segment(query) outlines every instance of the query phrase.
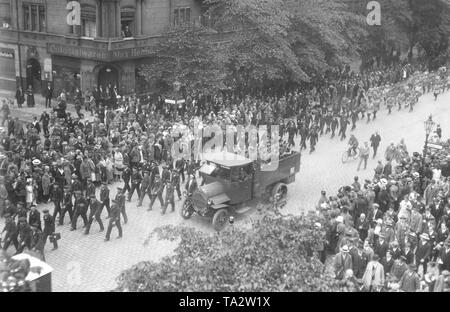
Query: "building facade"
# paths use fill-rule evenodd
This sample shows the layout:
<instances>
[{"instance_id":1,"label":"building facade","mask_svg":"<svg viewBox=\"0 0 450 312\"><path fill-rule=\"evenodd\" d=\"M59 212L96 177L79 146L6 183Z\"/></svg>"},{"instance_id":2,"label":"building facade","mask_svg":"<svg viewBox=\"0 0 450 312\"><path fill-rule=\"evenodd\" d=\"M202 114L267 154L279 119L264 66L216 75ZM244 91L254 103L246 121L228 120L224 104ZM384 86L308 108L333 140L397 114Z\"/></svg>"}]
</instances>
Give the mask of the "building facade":
<instances>
[{"instance_id":1,"label":"building facade","mask_svg":"<svg viewBox=\"0 0 450 312\"><path fill-rule=\"evenodd\" d=\"M83 92L92 90L94 86L116 85L123 94L140 91L137 75L137 66L143 62L148 62L151 58L153 48L159 41L164 30L173 25L184 23L200 23L202 1L198 0L79 0L81 16L80 26L69 26L68 15L72 12L70 0L0 0L0 89L15 90L19 84L25 88L31 85L37 94L51 82L56 92L64 90L70 94L78 87Z\"/></svg>"}]
</instances>

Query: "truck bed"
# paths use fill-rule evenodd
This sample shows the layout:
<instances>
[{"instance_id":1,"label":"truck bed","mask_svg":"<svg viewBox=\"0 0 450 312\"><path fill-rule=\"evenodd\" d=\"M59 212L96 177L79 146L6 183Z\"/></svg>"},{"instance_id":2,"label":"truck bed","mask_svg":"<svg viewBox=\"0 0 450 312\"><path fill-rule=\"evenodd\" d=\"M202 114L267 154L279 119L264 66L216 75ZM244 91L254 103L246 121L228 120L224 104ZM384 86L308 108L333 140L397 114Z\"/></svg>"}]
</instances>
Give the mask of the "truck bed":
<instances>
[{"instance_id":1,"label":"truck bed","mask_svg":"<svg viewBox=\"0 0 450 312\"><path fill-rule=\"evenodd\" d=\"M295 175L300 171L301 155L299 152L293 152L288 155L281 156L279 160L279 164L277 169L273 171L261 171L261 165L262 164L258 163L258 167L255 173L254 178L254 195L259 197L266 192L266 187L275 183L280 182L287 184L291 183L295 181Z\"/></svg>"}]
</instances>

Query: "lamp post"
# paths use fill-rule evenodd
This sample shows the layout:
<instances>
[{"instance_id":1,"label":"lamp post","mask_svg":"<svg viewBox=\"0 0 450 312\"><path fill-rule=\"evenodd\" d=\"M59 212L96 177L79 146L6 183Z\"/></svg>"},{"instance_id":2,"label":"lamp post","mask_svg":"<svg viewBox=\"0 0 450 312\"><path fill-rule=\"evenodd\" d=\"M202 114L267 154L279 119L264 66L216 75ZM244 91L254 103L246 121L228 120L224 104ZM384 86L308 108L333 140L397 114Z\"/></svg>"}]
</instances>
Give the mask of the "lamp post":
<instances>
[{"instance_id":1,"label":"lamp post","mask_svg":"<svg viewBox=\"0 0 450 312\"><path fill-rule=\"evenodd\" d=\"M425 163L425 159L427 155L428 149L428 142L429 136L434 130L434 128L436 124L432 119L432 118L431 114L426 121L424 123L425 132L426 136L425 141L423 152L422 163L421 167L422 171L421 180L421 188L423 188L424 170Z\"/></svg>"}]
</instances>

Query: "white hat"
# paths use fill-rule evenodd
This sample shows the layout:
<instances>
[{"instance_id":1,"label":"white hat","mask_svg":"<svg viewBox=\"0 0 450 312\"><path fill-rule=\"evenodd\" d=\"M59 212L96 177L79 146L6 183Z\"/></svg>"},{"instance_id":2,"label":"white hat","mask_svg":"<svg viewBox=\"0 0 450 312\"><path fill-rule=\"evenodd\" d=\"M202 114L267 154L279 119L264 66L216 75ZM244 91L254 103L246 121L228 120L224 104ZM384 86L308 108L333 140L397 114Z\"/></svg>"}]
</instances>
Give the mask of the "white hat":
<instances>
[{"instance_id":1,"label":"white hat","mask_svg":"<svg viewBox=\"0 0 450 312\"><path fill-rule=\"evenodd\" d=\"M349 247L347 245L343 245L341 249L342 252L349 252Z\"/></svg>"},{"instance_id":2,"label":"white hat","mask_svg":"<svg viewBox=\"0 0 450 312\"><path fill-rule=\"evenodd\" d=\"M336 219L337 222L343 223L344 219L343 220L343 216L338 216Z\"/></svg>"},{"instance_id":3,"label":"white hat","mask_svg":"<svg viewBox=\"0 0 450 312\"><path fill-rule=\"evenodd\" d=\"M32 164L36 166L41 164L41 161L38 159L34 159L32 162Z\"/></svg>"}]
</instances>

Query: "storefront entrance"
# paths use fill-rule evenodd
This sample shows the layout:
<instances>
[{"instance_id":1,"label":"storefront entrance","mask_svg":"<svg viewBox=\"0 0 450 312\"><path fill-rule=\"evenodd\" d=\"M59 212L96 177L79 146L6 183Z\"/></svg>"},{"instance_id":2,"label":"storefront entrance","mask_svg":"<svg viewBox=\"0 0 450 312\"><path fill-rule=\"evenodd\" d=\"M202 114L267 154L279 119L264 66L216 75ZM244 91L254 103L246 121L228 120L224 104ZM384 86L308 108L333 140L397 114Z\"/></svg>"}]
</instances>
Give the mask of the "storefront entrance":
<instances>
[{"instance_id":1,"label":"storefront entrance","mask_svg":"<svg viewBox=\"0 0 450 312\"><path fill-rule=\"evenodd\" d=\"M40 93L41 89L41 67L39 61L34 58L30 58L27 62L27 84L26 89L31 85L35 93Z\"/></svg>"},{"instance_id":2,"label":"storefront entrance","mask_svg":"<svg viewBox=\"0 0 450 312\"><path fill-rule=\"evenodd\" d=\"M111 85L112 87L117 86L118 90L120 90L119 83L119 75L117 69L111 66L106 66L102 68L101 68L98 74L98 85L103 87L104 91L105 90L107 86Z\"/></svg>"}]
</instances>

